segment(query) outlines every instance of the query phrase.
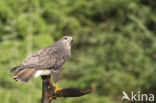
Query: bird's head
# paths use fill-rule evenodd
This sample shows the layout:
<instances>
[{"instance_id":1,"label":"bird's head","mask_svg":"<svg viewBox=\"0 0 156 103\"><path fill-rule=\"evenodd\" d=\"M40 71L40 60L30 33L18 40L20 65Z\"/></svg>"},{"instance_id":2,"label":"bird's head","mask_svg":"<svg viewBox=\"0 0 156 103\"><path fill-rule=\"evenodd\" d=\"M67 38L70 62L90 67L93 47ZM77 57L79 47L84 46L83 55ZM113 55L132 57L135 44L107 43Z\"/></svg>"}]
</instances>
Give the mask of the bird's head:
<instances>
[{"instance_id":1,"label":"bird's head","mask_svg":"<svg viewBox=\"0 0 156 103\"><path fill-rule=\"evenodd\" d=\"M63 43L64 44L68 46L72 46L71 45L73 41L73 38L70 36L65 36L61 38L61 40Z\"/></svg>"}]
</instances>

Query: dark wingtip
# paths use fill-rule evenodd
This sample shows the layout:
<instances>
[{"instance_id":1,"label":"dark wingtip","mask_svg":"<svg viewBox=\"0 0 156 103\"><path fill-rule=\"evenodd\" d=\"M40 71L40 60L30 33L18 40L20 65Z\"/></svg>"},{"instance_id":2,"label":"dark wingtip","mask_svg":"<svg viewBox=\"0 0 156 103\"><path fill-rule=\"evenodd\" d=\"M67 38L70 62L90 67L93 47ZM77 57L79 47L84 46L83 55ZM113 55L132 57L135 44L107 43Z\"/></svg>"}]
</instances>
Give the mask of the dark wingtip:
<instances>
[{"instance_id":1,"label":"dark wingtip","mask_svg":"<svg viewBox=\"0 0 156 103\"><path fill-rule=\"evenodd\" d=\"M16 70L22 69L22 67L23 66L19 65L15 67L10 70L10 73Z\"/></svg>"},{"instance_id":2,"label":"dark wingtip","mask_svg":"<svg viewBox=\"0 0 156 103\"><path fill-rule=\"evenodd\" d=\"M17 69L17 66L15 67L10 70L10 74L11 73Z\"/></svg>"}]
</instances>

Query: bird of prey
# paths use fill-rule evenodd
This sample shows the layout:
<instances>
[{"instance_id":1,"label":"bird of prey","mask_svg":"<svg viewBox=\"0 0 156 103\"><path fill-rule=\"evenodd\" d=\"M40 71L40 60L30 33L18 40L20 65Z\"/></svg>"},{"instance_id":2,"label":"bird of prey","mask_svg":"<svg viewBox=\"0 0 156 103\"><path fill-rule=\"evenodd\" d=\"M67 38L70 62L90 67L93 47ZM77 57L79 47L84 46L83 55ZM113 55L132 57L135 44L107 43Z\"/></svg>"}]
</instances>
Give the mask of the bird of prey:
<instances>
[{"instance_id":1,"label":"bird of prey","mask_svg":"<svg viewBox=\"0 0 156 103\"><path fill-rule=\"evenodd\" d=\"M23 62L23 63L17 66L12 69L11 68L11 72L16 71L16 73L13 78L14 78L15 81L26 82L32 77L32 76L37 77L41 75L53 75L53 79L54 83L56 83L59 77L60 72L63 65L69 57L71 52L71 44L73 40L71 36L65 36L60 39L60 40L49 46L41 49L35 53L30 56L27 57Z\"/></svg>"}]
</instances>

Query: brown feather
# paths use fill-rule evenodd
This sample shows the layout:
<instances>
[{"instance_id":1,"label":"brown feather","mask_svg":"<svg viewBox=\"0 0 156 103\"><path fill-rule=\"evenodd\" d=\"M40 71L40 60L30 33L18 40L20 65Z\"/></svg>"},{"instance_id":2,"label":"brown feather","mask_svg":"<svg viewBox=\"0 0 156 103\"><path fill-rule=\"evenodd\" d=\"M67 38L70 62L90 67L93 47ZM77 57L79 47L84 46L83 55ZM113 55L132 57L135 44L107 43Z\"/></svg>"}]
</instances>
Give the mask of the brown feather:
<instances>
[{"instance_id":1,"label":"brown feather","mask_svg":"<svg viewBox=\"0 0 156 103\"><path fill-rule=\"evenodd\" d=\"M26 68L21 70L20 70L15 74L14 79L16 81L23 82L27 82L33 75L36 71L36 69L32 68Z\"/></svg>"}]
</instances>

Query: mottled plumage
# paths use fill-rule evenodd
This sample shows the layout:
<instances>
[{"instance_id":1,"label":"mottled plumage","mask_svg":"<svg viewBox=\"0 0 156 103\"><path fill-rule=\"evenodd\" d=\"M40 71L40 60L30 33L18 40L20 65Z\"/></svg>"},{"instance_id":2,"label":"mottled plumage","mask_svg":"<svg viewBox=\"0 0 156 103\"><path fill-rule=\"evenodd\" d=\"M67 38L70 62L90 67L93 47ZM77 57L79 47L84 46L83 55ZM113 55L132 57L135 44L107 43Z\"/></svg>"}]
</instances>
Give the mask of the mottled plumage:
<instances>
[{"instance_id":1,"label":"mottled plumage","mask_svg":"<svg viewBox=\"0 0 156 103\"><path fill-rule=\"evenodd\" d=\"M14 77L14 80L24 82L28 81L32 76L37 77L40 75L50 75L52 74L54 78L53 79L55 83L58 80L61 69L61 68L65 62L69 57L70 55L71 47L72 37L70 36L64 36L64 37L60 39L60 40L49 46L42 49L41 49L32 55L27 57L23 62L22 64L12 69L11 72L15 71L15 70L17 71Z\"/></svg>"}]
</instances>

